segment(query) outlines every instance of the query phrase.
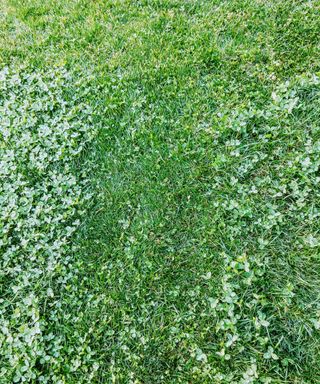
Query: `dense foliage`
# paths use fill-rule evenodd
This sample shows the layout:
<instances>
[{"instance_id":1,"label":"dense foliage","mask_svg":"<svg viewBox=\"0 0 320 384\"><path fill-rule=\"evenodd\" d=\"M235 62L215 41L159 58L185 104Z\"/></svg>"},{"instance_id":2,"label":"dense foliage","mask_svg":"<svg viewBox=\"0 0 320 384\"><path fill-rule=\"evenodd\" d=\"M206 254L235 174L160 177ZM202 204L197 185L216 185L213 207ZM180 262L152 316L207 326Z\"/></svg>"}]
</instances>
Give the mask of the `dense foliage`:
<instances>
[{"instance_id":1,"label":"dense foliage","mask_svg":"<svg viewBox=\"0 0 320 384\"><path fill-rule=\"evenodd\" d=\"M320 259L319 255L320 153L320 64L319 60L320 8L319 0L217 0L112 0L3 0L0 6L0 382L79 384L84 383L315 384L320 382Z\"/></svg>"},{"instance_id":2,"label":"dense foliage","mask_svg":"<svg viewBox=\"0 0 320 384\"><path fill-rule=\"evenodd\" d=\"M76 174L70 165L83 150L86 143L92 139L95 131L92 124L92 108L85 103L86 85L73 80L71 74L61 69L51 70L46 73L17 71L5 67L0 73L0 101L1 153L0 174L1 178L0 193L1 230L0 235L1 257L1 313L0 318L1 378L9 382L25 382L36 378L40 382L46 382L50 379L59 382L54 367L65 361L65 356L60 356L64 341L57 331L51 332L55 324L62 324L64 314L61 310L63 299L62 295L67 295L68 286L74 283L76 271L73 264L70 238L80 222L79 217L83 209L83 201L89 197L84 194L84 178ZM47 376L42 370L45 364L52 366ZM77 365L78 355L74 355L73 365Z\"/></svg>"}]
</instances>

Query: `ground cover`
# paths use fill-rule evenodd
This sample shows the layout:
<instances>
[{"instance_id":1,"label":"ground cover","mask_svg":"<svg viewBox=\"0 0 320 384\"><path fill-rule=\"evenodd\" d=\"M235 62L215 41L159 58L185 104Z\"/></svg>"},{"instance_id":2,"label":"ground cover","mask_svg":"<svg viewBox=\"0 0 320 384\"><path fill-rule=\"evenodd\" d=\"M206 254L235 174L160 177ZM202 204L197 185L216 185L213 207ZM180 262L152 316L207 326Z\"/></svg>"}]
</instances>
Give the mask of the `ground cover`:
<instances>
[{"instance_id":1,"label":"ground cover","mask_svg":"<svg viewBox=\"0 0 320 384\"><path fill-rule=\"evenodd\" d=\"M319 383L320 314L319 291L319 168L320 162L319 1L68 1L6 0L0 4L0 16L1 232L1 352L0 382L97 383Z\"/></svg>"}]
</instances>

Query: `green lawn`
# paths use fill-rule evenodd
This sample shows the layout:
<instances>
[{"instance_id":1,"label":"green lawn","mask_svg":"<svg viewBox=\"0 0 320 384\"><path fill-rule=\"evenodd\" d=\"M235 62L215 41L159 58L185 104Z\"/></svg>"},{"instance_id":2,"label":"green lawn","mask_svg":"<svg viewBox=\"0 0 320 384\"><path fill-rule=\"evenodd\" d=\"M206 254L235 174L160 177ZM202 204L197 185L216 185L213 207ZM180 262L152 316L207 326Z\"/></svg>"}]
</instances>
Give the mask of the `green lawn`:
<instances>
[{"instance_id":1,"label":"green lawn","mask_svg":"<svg viewBox=\"0 0 320 384\"><path fill-rule=\"evenodd\" d=\"M320 384L320 76L320 1L316 0L134 0L1 0L0 7L0 233L0 383L31 383L232 384L273 383Z\"/></svg>"}]
</instances>

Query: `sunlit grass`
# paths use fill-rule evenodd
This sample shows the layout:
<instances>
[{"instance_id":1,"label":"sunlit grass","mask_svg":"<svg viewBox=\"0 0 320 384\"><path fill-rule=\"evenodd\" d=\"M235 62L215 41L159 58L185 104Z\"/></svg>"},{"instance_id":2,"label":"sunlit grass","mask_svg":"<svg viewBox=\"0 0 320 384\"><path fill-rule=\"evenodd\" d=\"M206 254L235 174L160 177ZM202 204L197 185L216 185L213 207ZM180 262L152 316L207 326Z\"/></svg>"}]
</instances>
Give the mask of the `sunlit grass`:
<instances>
[{"instance_id":1,"label":"sunlit grass","mask_svg":"<svg viewBox=\"0 0 320 384\"><path fill-rule=\"evenodd\" d=\"M17 365L1 360L0 382L9 383L13 381L69 383L316 383L320 380L319 223L319 116L319 1L97 1L68 1L6 0L0 7L0 63L14 69L23 64L31 72L44 74L58 66L74 74L64 89L65 95L76 94L77 85L88 79L87 92L80 99L92 107L93 125L99 131L94 142L86 145L80 157L68 159L68 171L86 183L80 189L91 194L76 233L68 241L64 259L70 256L70 266L60 273L53 297L43 301L43 285L51 288L52 284L42 278L31 280L31 289L39 300L37 304L43 337L39 348L48 357L33 355L27 366L21 357L29 354L17 345ZM8 321L19 297L14 296L3 267L2 285L1 322ZM1 139L0 151L8 151L6 142ZM15 317L17 333L23 317ZM31 184L35 182L34 174L25 174ZM34 352L39 346L33 343L29 349ZM20 254L10 262L16 266ZM2 348L9 342L2 336ZM0 98L8 94L0 90Z\"/></svg>"}]
</instances>

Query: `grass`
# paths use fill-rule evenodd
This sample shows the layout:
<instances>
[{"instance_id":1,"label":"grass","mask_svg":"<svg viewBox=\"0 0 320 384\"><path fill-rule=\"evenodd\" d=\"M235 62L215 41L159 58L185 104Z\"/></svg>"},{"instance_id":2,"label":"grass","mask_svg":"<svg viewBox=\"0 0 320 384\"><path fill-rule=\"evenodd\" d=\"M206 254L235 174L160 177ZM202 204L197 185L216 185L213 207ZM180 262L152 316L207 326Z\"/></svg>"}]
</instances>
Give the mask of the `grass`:
<instances>
[{"instance_id":1,"label":"grass","mask_svg":"<svg viewBox=\"0 0 320 384\"><path fill-rule=\"evenodd\" d=\"M63 67L76 73L79 80L91 77L85 101L94 107L98 135L81 156L71 161L73 174L84 173L93 197L76 233L69 242L70 266L54 275L53 285L55 297L51 304L41 296L43 288L35 282L32 291L38 296L44 339L40 342L47 358L31 357L27 367L28 376L21 371L22 361L0 374L0 382L97 383L318 383L320 379L319 223L320 107L319 63L320 1L182 1L178 0L110 1L6 0L0 4L0 64L14 67L25 66L27 71L46 73L48 68ZM14 302L15 298L9 295L2 279L5 302ZM3 359L1 369L8 369ZM7 319L3 310L1 321Z\"/></svg>"}]
</instances>

